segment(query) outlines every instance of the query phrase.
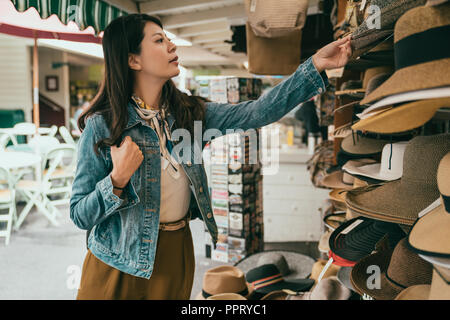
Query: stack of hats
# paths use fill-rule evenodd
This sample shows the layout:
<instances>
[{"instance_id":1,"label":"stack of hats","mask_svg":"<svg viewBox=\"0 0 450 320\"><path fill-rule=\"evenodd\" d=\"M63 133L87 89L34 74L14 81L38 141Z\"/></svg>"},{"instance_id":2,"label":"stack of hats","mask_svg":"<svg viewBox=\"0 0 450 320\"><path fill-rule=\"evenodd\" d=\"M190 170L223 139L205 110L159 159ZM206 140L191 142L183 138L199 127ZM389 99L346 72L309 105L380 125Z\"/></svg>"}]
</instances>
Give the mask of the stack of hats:
<instances>
[{"instance_id":1,"label":"stack of hats","mask_svg":"<svg viewBox=\"0 0 450 320\"><path fill-rule=\"evenodd\" d=\"M369 17L357 28L351 28L353 55L346 68L353 72L362 70L360 78L347 77L336 90L335 128L331 130L334 139L335 165L329 168L321 181L321 186L330 189L327 210L322 210L324 231L319 243L319 250L328 260L318 278L320 284L329 268L338 268L337 277L341 284L364 299L388 300L421 299L450 299L450 241L448 236L450 204L450 136L447 123L443 125L436 119L450 109L450 1L377 1L373 0L369 3L382 9L381 28L369 28ZM285 298L282 292L273 296Z\"/></svg>"}]
</instances>

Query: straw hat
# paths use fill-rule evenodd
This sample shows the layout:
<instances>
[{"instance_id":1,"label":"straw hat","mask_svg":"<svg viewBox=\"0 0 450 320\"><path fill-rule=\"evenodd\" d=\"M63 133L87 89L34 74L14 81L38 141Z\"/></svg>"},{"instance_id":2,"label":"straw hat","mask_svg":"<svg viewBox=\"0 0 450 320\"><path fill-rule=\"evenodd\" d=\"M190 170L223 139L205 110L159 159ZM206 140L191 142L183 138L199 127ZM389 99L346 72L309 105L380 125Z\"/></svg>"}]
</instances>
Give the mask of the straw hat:
<instances>
[{"instance_id":1,"label":"straw hat","mask_svg":"<svg viewBox=\"0 0 450 320\"><path fill-rule=\"evenodd\" d=\"M337 170L325 176L322 180L321 184L325 187L335 189L343 189L348 190L353 188L354 181L354 177L346 172L342 170ZM345 163L354 167L358 167L377 162L372 159L361 158L363 159L350 160Z\"/></svg>"},{"instance_id":2,"label":"straw hat","mask_svg":"<svg viewBox=\"0 0 450 320\"><path fill-rule=\"evenodd\" d=\"M234 293L239 294L247 298L252 294L253 290L252 286L246 282L245 276L243 272L234 266L225 265L212 268L206 271L203 278L202 292L198 293L195 299L198 300L203 300L214 295L225 293Z\"/></svg>"},{"instance_id":3,"label":"straw hat","mask_svg":"<svg viewBox=\"0 0 450 320\"><path fill-rule=\"evenodd\" d=\"M238 268L243 272L246 273L250 270L258 266L265 264L275 264L283 277L287 280L302 278L307 278L315 261L314 259L306 255L291 251L281 250L270 250L252 254L237 262L234 266Z\"/></svg>"},{"instance_id":4,"label":"straw hat","mask_svg":"<svg viewBox=\"0 0 450 320\"><path fill-rule=\"evenodd\" d=\"M351 275L351 282L356 291L361 295L366 294L377 300L392 300L404 289L414 285L431 284L432 272L432 265L422 259L416 254L410 250L407 244L406 238L402 238L393 251L387 245L383 244L376 253L370 255L363 259L354 266ZM372 283L373 273L367 272L369 266L378 266L381 273L378 284ZM374 284L373 288L368 286Z\"/></svg>"},{"instance_id":5,"label":"straw hat","mask_svg":"<svg viewBox=\"0 0 450 320\"><path fill-rule=\"evenodd\" d=\"M450 98L438 98L436 99L429 99L405 104L395 108L383 109L383 111L374 115L356 122L351 128L354 130L366 131L378 133L396 133L411 130L419 127L430 121L438 109L447 107L450 108Z\"/></svg>"},{"instance_id":6,"label":"straw hat","mask_svg":"<svg viewBox=\"0 0 450 320\"><path fill-rule=\"evenodd\" d=\"M417 220L412 229L408 238L408 242L415 252L434 256L450 258L450 241L448 241L448 233L450 229L450 153L448 153L441 161L438 168L437 177L438 188L441 195L441 205Z\"/></svg>"},{"instance_id":7,"label":"straw hat","mask_svg":"<svg viewBox=\"0 0 450 320\"><path fill-rule=\"evenodd\" d=\"M370 138L355 134L351 134L342 140L341 147L342 151L348 154L366 156L372 156L381 153L382 150L385 144L390 142L386 140L376 139Z\"/></svg>"},{"instance_id":8,"label":"straw hat","mask_svg":"<svg viewBox=\"0 0 450 320\"><path fill-rule=\"evenodd\" d=\"M398 142L396 143L389 143L384 146L382 152L381 163L370 164L363 166L356 167L350 163L344 165L343 170L353 175L363 176L378 180L390 181L400 179L403 173L403 160L404 152L408 143L409 142Z\"/></svg>"},{"instance_id":9,"label":"straw hat","mask_svg":"<svg viewBox=\"0 0 450 320\"><path fill-rule=\"evenodd\" d=\"M345 213L345 211L337 211L339 212L334 212L325 216L323 219L325 226L331 230L335 230L336 229L341 225L346 222Z\"/></svg>"},{"instance_id":10,"label":"straw hat","mask_svg":"<svg viewBox=\"0 0 450 320\"><path fill-rule=\"evenodd\" d=\"M441 43L450 37L450 2L437 7L427 7L423 6L411 9L401 16L395 24L394 37L394 46L396 61L396 70L390 78L372 93L362 100L361 104L367 104L393 94L423 89L450 86L450 78L441 75L450 73L450 55Z\"/></svg>"},{"instance_id":11,"label":"straw hat","mask_svg":"<svg viewBox=\"0 0 450 320\"><path fill-rule=\"evenodd\" d=\"M392 35L395 24L400 17L406 12L412 8L425 4L426 0L371 0L370 5L366 5L366 10L371 6L377 6L380 10L380 26L375 28L373 26L373 17L366 13L368 17L365 20L352 34L352 58L358 57L369 50L388 37Z\"/></svg>"},{"instance_id":12,"label":"straw hat","mask_svg":"<svg viewBox=\"0 0 450 320\"><path fill-rule=\"evenodd\" d=\"M374 185L364 188L353 189L347 192L346 197L346 204L348 208L358 214L371 218L410 226L414 224L418 217L418 213L439 197L439 192L436 180L436 173L440 160L447 154L450 149L450 133L430 136L419 136L412 139L408 144L405 150L403 164L403 174L401 179L394 181L387 182L382 185Z\"/></svg>"}]
</instances>

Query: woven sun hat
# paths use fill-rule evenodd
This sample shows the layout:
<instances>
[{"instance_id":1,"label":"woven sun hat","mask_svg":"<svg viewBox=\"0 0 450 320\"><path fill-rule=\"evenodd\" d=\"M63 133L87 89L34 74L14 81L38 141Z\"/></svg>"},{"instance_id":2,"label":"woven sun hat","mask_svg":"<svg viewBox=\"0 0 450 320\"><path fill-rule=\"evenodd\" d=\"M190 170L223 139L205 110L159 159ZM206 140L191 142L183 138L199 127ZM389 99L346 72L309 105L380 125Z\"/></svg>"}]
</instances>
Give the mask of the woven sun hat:
<instances>
[{"instance_id":1,"label":"woven sun hat","mask_svg":"<svg viewBox=\"0 0 450 320\"><path fill-rule=\"evenodd\" d=\"M364 10L366 10L365 15L367 17L364 22L359 25L352 35L352 55L351 59L355 59L376 46L393 34L395 24L400 17L406 12L412 8L425 4L426 0L371 0L370 5L367 3ZM378 22L374 18L373 6L379 9L379 15L382 19L379 19L379 25L374 26L374 22Z\"/></svg>"},{"instance_id":2,"label":"woven sun hat","mask_svg":"<svg viewBox=\"0 0 450 320\"><path fill-rule=\"evenodd\" d=\"M379 246L376 252L362 259L353 267L351 275L351 282L356 291L361 295L365 294L376 300L393 300L403 289L416 285L427 285L431 284L433 266L425 261L412 251L407 244L406 238L402 238L393 250L385 243ZM368 272L372 268L380 272L379 282L373 280L373 272Z\"/></svg>"},{"instance_id":3,"label":"woven sun hat","mask_svg":"<svg viewBox=\"0 0 450 320\"><path fill-rule=\"evenodd\" d=\"M333 231L329 239L329 246L331 251L340 257L347 260L356 262L369 255L373 250L374 252L377 243L385 237L388 237L388 243L393 249L397 243L406 235L400 228L398 224L374 220L363 217L358 217L344 223Z\"/></svg>"},{"instance_id":4,"label":"woven sun hat","mask_svg":"<svg viewBox=\"0 0 450 320\"><path fill-rule=\"evenodd\" d=\"M403 173L401 179L387 182L381 185L372 185L365 188L361 188L349 190L346 195L346 204L349 209L362 216L384 221L397 223L411 227L418 218L418 213L437 199L440 195L436 179L438 166L441 160L450 150L450 134L440 134L429 136L419 136L410 140L405 150L403 160Z\"/></svg>"},{"instance_id":5,"label":"woven sun hat","mask_svg":"<svg viewBox=\"0 0 450 320\"><path fill-rule=\"evenodd\" d=\"M271 250L252 254L238 261L234 266L246 273L253 268L266 264L273 264L277 267L284 279L289 280L300 278L307 278L310 274L311 269L315 263L314 259L306 255L291 251L283 250Z\"/></svg>"},{"instance_id":6,"label":"woven sun hat","mask_svg":"<svg viewBox=\"0 0 450 320\"><path fill-rule=\"evenodd\" d=\"M435 99L428 99L405 104L398 107L390 108L367 118L361 120L357 122L351 127L353 130L366 131L385 134L390 133L395 133L408 131L422 126L431 119L440 108L450 108L450 98L439 98Z\"/></svg>"},{"instance_id":7,"label":"woven sun hat","mask_svg":"<svg viewBox=\"0 0 450 320\"><path fill-rule=\"evenodd\" d=\"M334 189L344 189L348 190L353 188L354 181L354 177L347 173L342 170L336 170L329 174L328 174L322 179L321 184L324 187ZM362 159L349 160L348 163L355 167L361 166L375 162L375 160L362 158Z\"/></svg>"},{"instance_id":8,"label":"woven sun hat","mask_svg":"<svg viewBox=\"0 0 450 320\"><path fill-rule=\"evenodd\" d=\"M195 300L204 300L215 295L225 293L233 293L241 295L247 298L252 295L253 289L246 280L245 275L241 270L233 266L225 265L212 268L206 271L203 278L202 291L197 295Z\"/></svg>"},{"instance_id":9,"label":"woven sun hat","mask_svg":"<svg viewBox=\"0 0 450 320\"><path fill-rule=\"evenodd\" d=\"M441 87L450 86L450 77L442 76L450 73L450 49L448 40L450 37L450 2L440 6L430 7L422 6L411 9L401 16L395 24L394 37L395 66L396 70L392 76L373 92L361 101L362 104L368 104L394 94L402 93L417 90Z\"/></svg>"},{"instance_id":10,"label":"woven sun hat","mask_svg":"<svg viewBox=\"0 0 450 320\"><path fill-rule=\"evenodd\" d=\"M441 204L433 210L427 213L416 221L408 237L408 242L416 253L446 258L450 258L450 243L449 239L450 221L450 153L447 153L440 162L437 173L437 182L440 194Z\"/></svg>"},{"instance_id":11,"label":"woven sun hat","mask_svg":"<svg viewBox=\"0 0 450 320\"><path fill-rule=\"evenodd\" d=\"M246 278L252 286L254 290L252 295L252 299L260 299L270 292L281 290L287 290L295 293L308 291L314 285L315 281L312 279L299 278L291 280L284 279L277 267L273 264L265 264L251 269L246 274Z\"/></svg>"},{"instance_id":12,"label":"woven sun hat","mask_svg":"<svg viewBox=\"0 0 450 320\"><path fill-rule=\"evenodd\" d=\"M383 147L381 159L381 163L368 164L368 165L356 167L350 163L345 165L342 169L352 175L363 176L378 180L391 181L401 178L403 171L403 160L404 152L408 143L409 142L399 142L395 143L391 143L387 144Z\"/></svg>"},{"instance_id":13,"label":"woven sun hat","mask_svg":"<svg viewBox=\"0 0 450 320\"><path fill-rule=\"evenodd\" d=\"M342 140L341 146L341 150L347 154L365 156L373 156L379 154L382 150L385 144L389 143L389 141L380 139L369 138L358 134L351 134Z\"/></svg>"}]
</instances>

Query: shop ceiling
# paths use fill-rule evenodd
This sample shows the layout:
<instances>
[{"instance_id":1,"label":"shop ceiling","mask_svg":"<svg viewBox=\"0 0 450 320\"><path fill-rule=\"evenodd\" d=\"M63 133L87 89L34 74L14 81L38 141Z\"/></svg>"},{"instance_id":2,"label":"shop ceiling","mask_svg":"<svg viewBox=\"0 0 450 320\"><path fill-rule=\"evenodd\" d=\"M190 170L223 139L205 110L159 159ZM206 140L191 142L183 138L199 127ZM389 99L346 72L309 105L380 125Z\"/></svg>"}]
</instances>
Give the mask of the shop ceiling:
<instances>
[{"instance_id":1,"label":"shop ceiling","mask_svg":"<svg viewBox=\"0 0 450 320\"><path fill-rule=\"evenodd\" d=\"M243 64L247 59L245 53L236 53L231 50L232 44L224 42L232 40L231 26L245 25L247 19L245 13L244 0L106 0L111 4L130 13L146 13L152 15L156 15L161 18L165 29L179 37L191 42L193 47L178 47L178 53L182 64L189 68L218 68L223 69L244 68ZM320 13L319 8L319 0L309 0L308 15Z\"/></svg>"}]
</instances>

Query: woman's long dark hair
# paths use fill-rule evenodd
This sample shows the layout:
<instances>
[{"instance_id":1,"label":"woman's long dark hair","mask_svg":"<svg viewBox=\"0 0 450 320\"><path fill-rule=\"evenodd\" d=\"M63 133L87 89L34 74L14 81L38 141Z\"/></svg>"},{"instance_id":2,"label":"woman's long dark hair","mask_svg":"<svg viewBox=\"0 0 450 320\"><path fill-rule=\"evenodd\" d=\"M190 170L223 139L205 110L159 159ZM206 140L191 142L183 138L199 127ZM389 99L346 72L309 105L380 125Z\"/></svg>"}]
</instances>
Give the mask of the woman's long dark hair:
<instances>
[{"instance_id":1,"label":"woman's long dark hair","mask_svg":"<svg viewBox=\"0 0 450 320\"><path fill-rule=\"evenodd\" d=\"M83 131L88 117L95 113L99 113L103 115L110 131L111 136L96 143L94 150L98 154L99 148L117 144L128 122L128 110L127 106L133 93L135 81L133 70L129 69L128 60L129 54L141 54L141 43L144 37L144 28L147 22L152 22L163 28L161 21L156 17L144 14L132 14L117 18L108 25L104 32L103 41L103 48L105 65L104 78L100 86L99 91L93 100L88 110L81 115L78 121L79 128ZM197 96L189 96L178 89L170 78L163 86L160 102L160 106L167 106L168 110L175 118L176 127L187 129L194 137L194 121L202 121L204 129L205 99Z\"/></svg>"}]
</instances>

